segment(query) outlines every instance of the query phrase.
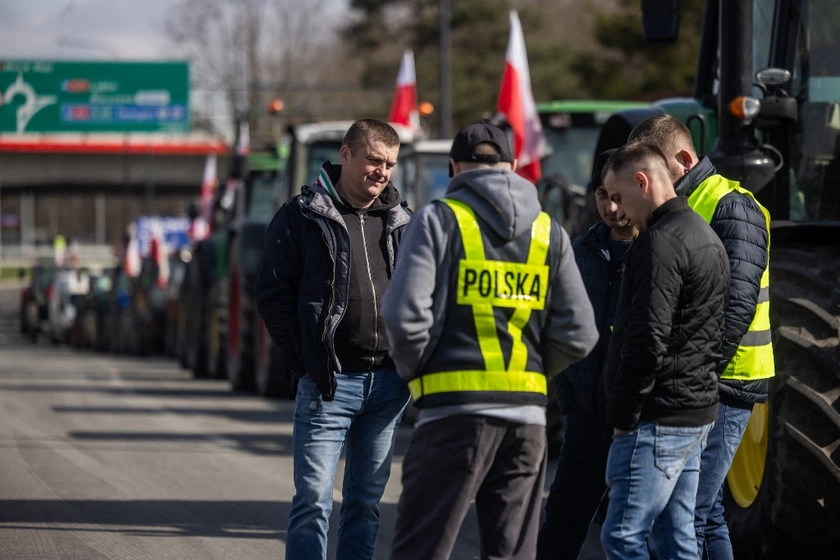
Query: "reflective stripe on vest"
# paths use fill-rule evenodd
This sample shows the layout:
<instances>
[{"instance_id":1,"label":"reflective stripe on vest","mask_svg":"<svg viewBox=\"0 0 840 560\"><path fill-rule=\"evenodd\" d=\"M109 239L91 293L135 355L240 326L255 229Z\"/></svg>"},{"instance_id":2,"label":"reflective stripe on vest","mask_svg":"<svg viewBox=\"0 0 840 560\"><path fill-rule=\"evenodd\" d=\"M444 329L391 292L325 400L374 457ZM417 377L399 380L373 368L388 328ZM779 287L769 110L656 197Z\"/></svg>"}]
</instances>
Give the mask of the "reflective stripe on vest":
<instances>
[{"instance_id":1,"label":"reflective stripe on vest","mask_svg":"<svg viewBox=\"0 0 840 560\"><path fill-rule=\"evenodd\" d=\"M760 279L760 289L755 314L747 332L742 338L734 356L720 378L744 381L773 377L775 373L774 357L772 347L769 313L769 251L770 217L769 212L757 202L751 192L740 187L738 183L727 179L719 175L714 175L697 188L688 199L688 204L709 224L720 199L731 192L736 191L753 199L761 210L765 218L768 236L768 261Z\"/></svg>"},{"instance_id":2,"label":"reflective stripe on vest","mask_svg":"<svg viewBox=\"0 0 840 560\"><path fill-rule=\"evenodd\" d=\"M485 370L433 372L408 382L414 400L430 394L462 392L522 392L547 394L546 378L543 373L526 371L528 351L522 339L522 330L530 319L532 310L544 308L548 288L549 268L545 263L549 248L551 223L550 218L545 212L541 213L532 225L528 257L526 263L487 260L479 226L472 209L460 201L449 199L442 199L454 212L464 246L465 258L459 261L456 303L471 306L480 350L484 361ZM512 340L510 361L507 368L498 335L494 307L509 307L515 310L506 325Z\"/></svg>"}]
</instances>

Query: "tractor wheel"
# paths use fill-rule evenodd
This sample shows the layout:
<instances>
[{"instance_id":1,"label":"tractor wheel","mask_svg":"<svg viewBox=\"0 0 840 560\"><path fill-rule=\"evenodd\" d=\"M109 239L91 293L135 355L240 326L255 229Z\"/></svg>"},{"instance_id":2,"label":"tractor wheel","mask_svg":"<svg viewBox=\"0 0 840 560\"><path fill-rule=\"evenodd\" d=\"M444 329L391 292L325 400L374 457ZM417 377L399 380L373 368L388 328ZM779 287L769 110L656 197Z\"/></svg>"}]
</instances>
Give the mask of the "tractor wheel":
<instances>
[{"instance_id":1,"label":"tractor wheel","mask_svg":"<svg viewBox=\"0 0 840 560\"><path fill-rule=\"evenodd\" d=\"M186 305L184 301L185 296L183 290L179 293L179 299L177 303L177 314L175 338L175 349L177 360L181 368L185 369L189 369L187 357L187 326L188 322Z\"/></svg>"},{"instance_id":2,"label":"tractor wheel","mask_svg":"<svg viewBox=\"0 0 840 560\"><path fill-rule=\"evenodd\" d=\"M202 277L203 272L201 264L198 258L194 258L190 263L186 273L185 282L187 287L184 305L186 305L185 315L186 317L184 347L184 354L187 368L191 370L194 378L208 378L207 363L207 354L205 350L207 324L205 318L205 308L209 305L206 301L207 297L203 286Z\"/></svg>"},{"instance_id":3,"label":"tractor wheel","mask_svg":"<svg viewBox=\"0 0 840 560\"><path fill-rule=\"evenodd\" d=\"M221 290L227 288L218 280L211 288L208 298L208 306L205 310L205 320L207 327L204 333L206 337L204 347L206 355L207 374L210 379L226 379L226 369L227 365L225 347L226 342L225 317L226 313L222 312L220 297Z\"/></svg>"},{"instance_id":4,"label":"tractor wheel","mask_svg":"<svg viewBox=\"0 0 840 560\"><path fill-rule=\"evenodd\" d=\"M768 405L757 405L725 484L725 509L735 556L740 559L793 558L800 560L833 557L840 546L840 365L838 342L840 322L840 289L840 249L833 247L780 246L777 242L771 253L771 320L777 376L771 380Z\"/></svg>"},{"instance_id":5,"label":"tractor wheel","mask_svg":"<svg viewBox=\"0 0 840 560\"><path fill-rule=\"evenodd\" d=\"M228 328L228 342L227 349L228 367L227 371L232 391L251 391L255 389L254 358L254 341L256 318L256 306L253 295L253 287L249 290L248 282L242 275L240 269L237 265L238 251L234 248L231 252L231 258L229 269Z\"/></svg>"}]
</instances>

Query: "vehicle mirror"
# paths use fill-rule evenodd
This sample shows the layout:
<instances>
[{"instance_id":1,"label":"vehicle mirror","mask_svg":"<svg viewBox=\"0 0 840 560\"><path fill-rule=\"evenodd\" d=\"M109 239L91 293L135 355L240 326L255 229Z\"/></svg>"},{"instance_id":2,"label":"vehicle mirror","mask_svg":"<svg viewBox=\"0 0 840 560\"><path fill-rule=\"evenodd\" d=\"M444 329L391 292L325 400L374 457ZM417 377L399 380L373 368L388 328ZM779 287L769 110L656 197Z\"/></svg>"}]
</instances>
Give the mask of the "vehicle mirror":
<instances>
[{"instance_id":1,"label":"vehicle mirror","mask_svg":"<svg viewBox=\"0 0 840 560\"><path fill-rule=\"evenodd\" d=\"M789 70L780 68L766 68L756 73L756 79L760 84L769 85L781 85L791 81L791 73Z\"/></svg>"},{"instance_id":2,"label":"vehicle mirror","mask_svg":"<svg viewBox=\"0 0 840 560\"><path fill-rule=\"evenodd\" d=\"M649 42L674 42L678 36L680 21L680 0L642 0L642 29L644 39Z\"/></svg>"}]
</instances>

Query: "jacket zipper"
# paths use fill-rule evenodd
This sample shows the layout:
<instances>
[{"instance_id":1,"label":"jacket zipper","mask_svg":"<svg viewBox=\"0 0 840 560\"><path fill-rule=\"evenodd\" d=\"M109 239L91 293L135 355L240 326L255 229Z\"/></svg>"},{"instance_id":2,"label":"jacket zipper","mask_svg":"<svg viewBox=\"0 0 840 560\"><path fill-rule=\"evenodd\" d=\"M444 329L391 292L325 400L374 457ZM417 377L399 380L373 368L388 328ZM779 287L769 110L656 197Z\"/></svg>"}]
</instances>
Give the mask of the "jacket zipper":
<instances>
[{"instance_id":1,"label":"jacket zipper","mask_svg":"<svg viewBox=\"0 0 840 560\"><path fill-rule=\"evenodd\" d=\"M365 223L365 214L360 212L359 216L361 232L367 271L370 285L373 296L374 333L374 345L372 354L370 357L370 363L369 368L372 368L375 363L376 354L379 346L379 316L378 301L375 284L373 279L370 258L366 236Z\"/></svg>"}]
</instances>

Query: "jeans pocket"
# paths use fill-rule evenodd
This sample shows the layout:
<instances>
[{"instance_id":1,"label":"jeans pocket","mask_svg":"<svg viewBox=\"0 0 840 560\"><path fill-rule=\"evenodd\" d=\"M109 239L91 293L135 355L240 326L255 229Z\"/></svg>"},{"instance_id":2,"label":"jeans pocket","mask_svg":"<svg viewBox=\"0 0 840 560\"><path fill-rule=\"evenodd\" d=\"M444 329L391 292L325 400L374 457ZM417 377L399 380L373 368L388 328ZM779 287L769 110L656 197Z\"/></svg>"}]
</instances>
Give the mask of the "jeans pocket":
<instances>
[{"instance_id":1,"label":"jeans pocket","mask_svg":"<svg viewBox=\"0 0 840 560\"><path fill-rule=\"evenodd\" d=\"M670 479L679 475L688 460L700 444L704 427L682 427L657 425L655 431L655 466Z\"/></svg>"},{"instance_id":2,"label":"jeans pocket","mask_svg":"<svg viewBox=\"0 0 840 560\"><path fill-rule=\"evenodd\" d=\"M731 407L727 407L724 412L723 439L729 453L734 456L739 446L750 417L752 411Z\"/></svg>"},{"instance_id":3,"label":"jeans pocket","mask_svg":"<svg viewBox=\"0 0 840 560\"><path fill-rule=\"evenodd\" d=\"M295 413L304 417L310 416L321 408L322 403L320 391L311 376L307 375L297 380L297 391L295 401Z\"/></svg>"}]
</instances>

